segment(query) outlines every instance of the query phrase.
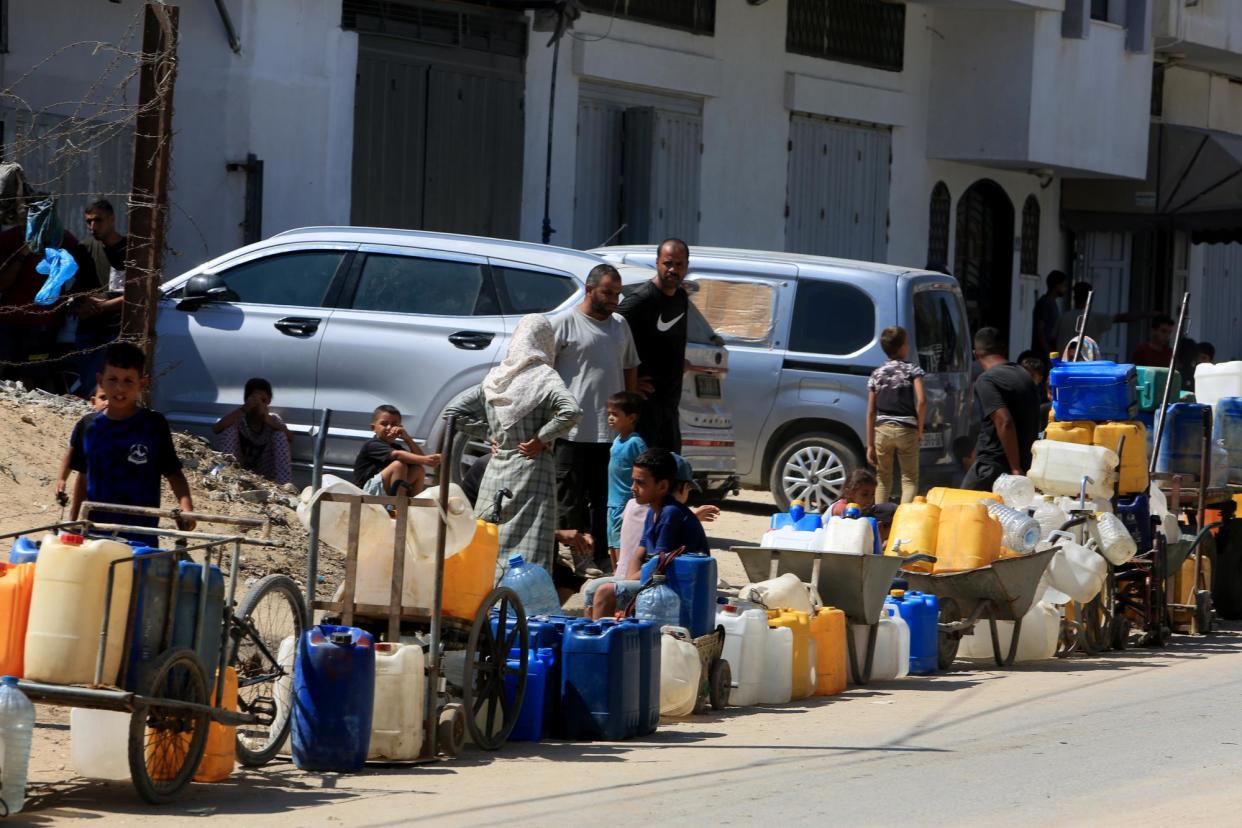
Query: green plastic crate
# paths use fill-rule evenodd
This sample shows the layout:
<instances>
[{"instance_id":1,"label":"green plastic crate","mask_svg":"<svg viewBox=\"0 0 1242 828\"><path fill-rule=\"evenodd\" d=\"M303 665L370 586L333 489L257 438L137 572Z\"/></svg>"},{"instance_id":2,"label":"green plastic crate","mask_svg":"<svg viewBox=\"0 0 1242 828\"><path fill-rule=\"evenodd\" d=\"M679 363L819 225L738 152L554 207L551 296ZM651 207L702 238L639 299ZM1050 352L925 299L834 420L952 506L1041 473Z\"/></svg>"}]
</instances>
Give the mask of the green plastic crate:
<instances>
[{"instance_id":1,"label":"green plastic crate","mask_svg":"<svg viewBox=\"0 0 1242 828\"><path fill-rule=\"evenodd\" d=\"M1137 393L1140 411L1153 412L1159 407L1164 391L1165 381L1170 372L1168 368L1137 366ZM1172 371L1173 385L1170 391L1169 403L1178 401L1182 386L1182 381L1180 375L1177 371Z\"/></svg>"}]
</instances>

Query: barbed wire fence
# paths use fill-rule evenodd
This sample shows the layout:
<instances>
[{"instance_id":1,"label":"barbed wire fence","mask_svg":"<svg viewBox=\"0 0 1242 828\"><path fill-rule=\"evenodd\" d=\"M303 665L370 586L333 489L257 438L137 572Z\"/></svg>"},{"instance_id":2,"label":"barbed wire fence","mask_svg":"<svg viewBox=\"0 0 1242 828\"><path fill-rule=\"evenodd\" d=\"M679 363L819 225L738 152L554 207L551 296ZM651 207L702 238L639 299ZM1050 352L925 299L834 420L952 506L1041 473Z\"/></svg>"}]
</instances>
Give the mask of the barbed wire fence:
<instances>
[{"instance_id":1,"label":"barbed wire fence","mask_svg":"<svg viewBox=\"0 0 1242 828\"><path fill-rule=\"evenodd\" d=\"M90 239L82 218L86 206L101 197L115 206L119 232L128 237L121 337L136 343L151 357L154 304L160 282L169 208L167 196L172 104L177 64L176 8L150 1L138 9L115 41L83 40L59 45L0 88L1 160L20 164L30 191L54 198L59 219L79 244ZM0 374L45 378L57 391L65 391L75 363L109 344L77 345L69 335L73 306L108 286L108 272L76 279L51 307L13 299L24 291L6 283L25 275L25 219L22 215L18 226L0 235L0 339L13 329L29 325L59 336L43 352L17 353L0 341ZM89 83L72 98L54 100L43 80L70 66L90 68Z\"/></svg>"}]
</instances>

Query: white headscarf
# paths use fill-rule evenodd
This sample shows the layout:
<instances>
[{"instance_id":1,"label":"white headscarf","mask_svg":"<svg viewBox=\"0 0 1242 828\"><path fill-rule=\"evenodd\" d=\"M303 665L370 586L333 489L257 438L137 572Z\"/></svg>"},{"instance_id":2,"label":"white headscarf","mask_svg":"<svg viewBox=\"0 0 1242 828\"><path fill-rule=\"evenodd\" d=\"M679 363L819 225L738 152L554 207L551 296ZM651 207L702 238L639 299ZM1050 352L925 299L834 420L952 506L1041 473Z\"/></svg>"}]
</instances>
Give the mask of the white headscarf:
<instances>
[{"instance_id":1,"label":"white headscarf","mask_svg":"<svg viewBox=\"0 0 1242 828\"><path fill-rule=\"evenodd\" d=\"M512 427L539 405L549 392L555 389L566 390L562 380L553 367L555 356L555 336L550 322L541 314L530 314L521 319L513 332L506 355L502 362L492 368L482 382L485 399L494 410L501 425L506 430Z\"/></svg>"}]
</instances>

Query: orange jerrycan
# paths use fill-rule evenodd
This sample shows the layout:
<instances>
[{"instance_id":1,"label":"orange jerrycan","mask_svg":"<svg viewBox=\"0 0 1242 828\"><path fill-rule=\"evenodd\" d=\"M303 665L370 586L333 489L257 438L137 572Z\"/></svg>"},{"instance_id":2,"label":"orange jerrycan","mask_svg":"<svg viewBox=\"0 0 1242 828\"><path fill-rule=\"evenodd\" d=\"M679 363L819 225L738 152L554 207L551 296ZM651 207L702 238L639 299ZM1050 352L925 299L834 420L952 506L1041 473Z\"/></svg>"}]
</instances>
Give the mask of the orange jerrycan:
<instances>
[{"instance_id":1,"label":"orange jerrycan","mask_svg":"<svg viewBox=\"0 0 1242 828\"><path fill-rule=\"evenodd\" d=\"M23 668L25 639L34 577L35 563L17 564L0 563L0 675L23 676Z\"/></svg>"},{"instance_id":2,"label":"orange jerrycan","mask_svg":"<svg viewBox=\"0 0 1242 828\"><path fill-rule=\"evenodd\" d=\"M1001 549L1002 527L988 512L986 506L980 504L948 506L942 509L937 538L937 560L933 572L938 573L966 571L990 565L999 557Z\"/></svg>"},{"instance_id":3,"label":"orange jerrycan","mask_svg":"<svg viewBox=\"0 0 1242 828\"><path fill-rule=\"evenodd\" d=\"M846 621L844 612L838 609L825 607L818 610L810 619L810 634L816 645L816 681L814 691L816 695L834 695L845 691L847 683Z\"/></svg>"},{"instance_id":4,"label":"orange jerrycan","mask_svg":"<svg viewBox=\"0 0 1242 828\"><path fill-rule=\"evenodd\" d=\"M209 726L206 749L198 770L193 777L193 781L210 783L222 781L232 774L235 766L236 744L236 727L227 726L213 721ZM225 672L222 702L220 706L229 711L236 711L238 707L238 679L236 671L233 667L226 667ZM214 684L208 689L214 703Z\"/></svg>"},{"instance_id":5,"label":"orange jerrycan","mask_svg":"<svg viewBox=\"0 0 1242 828\"><path fill-rule=\"evenodd\" d=\"M499 546L497 525L478 518L474 536L469 544L445 561L442 600L442 608L445 615L459 619L472 620L494 585Z\"/></svg>"},{"instance_id":6,"label":"orange jerrycan","mask_svg":"<svg viewBox=\"0 0 1242 828\"><path fill-rule=\"evenodd\" d=\"M927 503L943 508L950 506L967 504L972 505L976 504L981 500L990 500L1001 502L1001 497L990 492L942 487L935 487L928 491L926 498Z\"/></svg>"}]
</instances>

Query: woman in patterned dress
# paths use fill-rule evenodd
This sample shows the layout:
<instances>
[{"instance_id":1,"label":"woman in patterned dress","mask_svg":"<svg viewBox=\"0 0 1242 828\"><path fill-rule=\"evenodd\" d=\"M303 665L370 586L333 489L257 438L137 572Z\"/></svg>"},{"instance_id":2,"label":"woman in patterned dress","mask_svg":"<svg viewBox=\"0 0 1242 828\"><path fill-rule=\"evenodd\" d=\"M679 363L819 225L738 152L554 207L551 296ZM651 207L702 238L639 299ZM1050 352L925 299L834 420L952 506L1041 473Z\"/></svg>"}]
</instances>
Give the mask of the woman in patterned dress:
<instances>
[{"instance_id":1,"label":"woman in patterned dress","mask_svg":"<svg viewBox=\"0 0 1242 828\"><path fill-rule=\"evenodd\" d=\"M507 488L514 496L504 501L499 516L499 551L498 569L502 570L510 554L521 554L526 561L540 565L551 574L556 556L555 532L557 524L555 468L552 446L555 440L566 435L581 418L581 409L554 369L555 341L551 323L542 315L534 314L523 317L515 328L504 360L490 370L480 386L461 393L446 407L446 414L456 416L456 428L472 437L494 443L496 449L480 485L475 515L491 519L496 491Z\"/></svg>"}]
</instances>

